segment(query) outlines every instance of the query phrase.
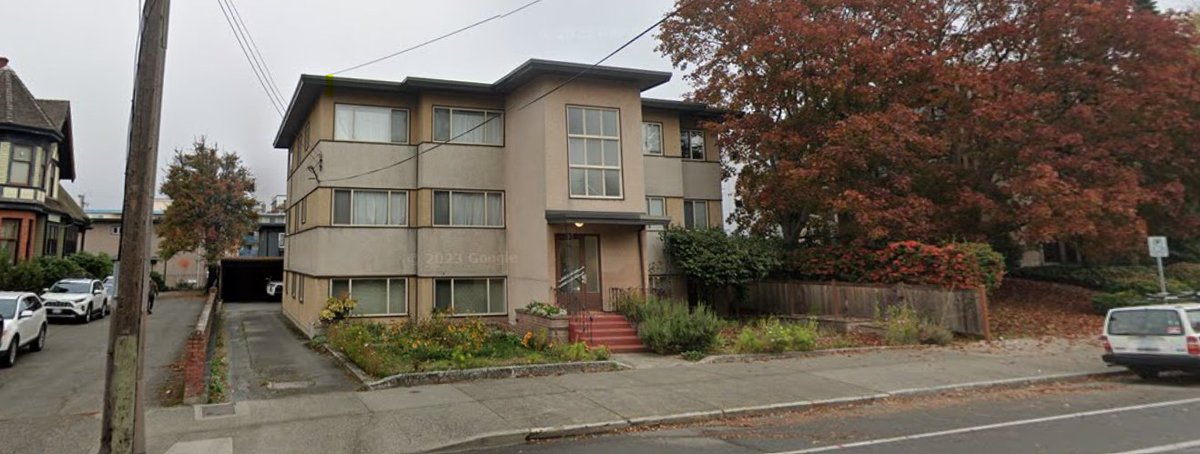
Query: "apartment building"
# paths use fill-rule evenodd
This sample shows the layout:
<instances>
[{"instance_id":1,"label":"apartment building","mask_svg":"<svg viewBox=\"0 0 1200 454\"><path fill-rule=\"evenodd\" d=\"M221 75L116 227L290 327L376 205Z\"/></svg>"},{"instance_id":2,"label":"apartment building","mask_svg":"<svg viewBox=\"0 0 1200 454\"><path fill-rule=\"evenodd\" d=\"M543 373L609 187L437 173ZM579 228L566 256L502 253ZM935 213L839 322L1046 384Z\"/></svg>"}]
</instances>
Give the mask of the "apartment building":
<instances>
[{"instance_id":1,"label":"apartment building","mask_svg":"<svg viewBox=\"0 0 1200 454\"><path fill-rule=\"evenodd\" d=\"M207 267L203 256L194 251L179 253L165 260L158 256L159 246L162 239L155 231L151 241L151 269L162 274L166 285L173 288L184 284L203 285L206 279ZM118 209L86 209L87 214L91 222L91 228L84 233L82 251L94 253L105 253L116 261L120 260L119 250L122 231L122 211ZM152 222L155 227L161 222L166 208L170 203L170 199L155 199L152 215Z\"/></svg>"},{"instance_id":2,"label":"apartment building","mask_svg":"<svg viewBox=\"0 0 1200 454\"><path fill-rule=\"evenodd\" d=\"M504 320L532 301L553 302L563 290L573 290L573 303L597 310L610 308L614 295L624 289L644 289L652 285L679 289L680 281L665 260L656 230L670 224L692 227L721 226L721 169L713 135L700 129L701 122L719 114L701 104L643 98L640 93L669 81L671 73L602 66L570 80L588 65L532 59L492 84L409 77L399 82L302 75L274 144L289 153L283 312L302 330L313 335L327 297L347 293L359 302L358 316L377 318L423 317L438 311Z\"/></svg>"}]
</instances>

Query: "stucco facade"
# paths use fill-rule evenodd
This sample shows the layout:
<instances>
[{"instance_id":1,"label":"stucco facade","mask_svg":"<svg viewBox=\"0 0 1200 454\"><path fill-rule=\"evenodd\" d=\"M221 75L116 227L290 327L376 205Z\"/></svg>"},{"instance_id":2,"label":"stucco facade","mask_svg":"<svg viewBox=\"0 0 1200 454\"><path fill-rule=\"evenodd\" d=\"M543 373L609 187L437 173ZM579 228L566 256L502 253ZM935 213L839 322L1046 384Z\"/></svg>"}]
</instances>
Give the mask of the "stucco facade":
<instances>
[{"instance_id":1,"label":"stucco facade","mask_svg":"<svg viewBox=\"0 0 1200 454\"><path fill-rule=\"evenodd\" d=\"M587 65L531 60L493 84L409 78L394 82L303 76L274 144L289 151L283 312L302 330L313 335L326 298L344 292L360 302L360 317L390 319L428 316L436 310L508 321L530 301L555 301L560 278L577 269L586 279L567 279L564 286L586 296L571 303L599 309L609 309L613 290L672 284L674 273L664 259L657 230L666 224L721 227L720 158L712 134L701 131L700 123L719 114L700 104L642 98L641 93L670 79L669 73L602 67L565 83ZM680 131L695 138L686 157ZM660 141L644 141L647 127Z\"/></svg>"},{"instance_id":2,"label":"stucco facade","mask_svg":"<svg viewBox=\"0 0 1200 454\"><path fill-rule=\"evenodd\" d=\"M194 252L180 253L166 260L159 259L157 252L161 238L156 234L151 238L152 270L162 274L168 287L175 287L186 282L194 282L198 285L204 285L206 277L206 263L202 256ZM112 257L114 261L120 261L119 246L121 235L121 214L119 210L96 210L88 212L93 226L84 233L82 250L93 253L104 253ZM156 225L161 219L162 212L155 212L153 218Z\"/></svg>"}]
</instances>

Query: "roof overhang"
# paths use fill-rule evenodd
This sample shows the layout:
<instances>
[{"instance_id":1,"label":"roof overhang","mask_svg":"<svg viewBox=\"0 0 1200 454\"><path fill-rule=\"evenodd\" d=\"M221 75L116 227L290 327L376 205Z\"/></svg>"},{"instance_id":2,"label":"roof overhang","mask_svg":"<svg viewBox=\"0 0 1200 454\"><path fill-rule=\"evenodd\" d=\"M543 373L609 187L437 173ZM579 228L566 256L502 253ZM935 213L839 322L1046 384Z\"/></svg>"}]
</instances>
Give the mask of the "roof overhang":
<instances>
[{"instance_id":1,"label":"roof overhang","mask_svg":"<svg viewBox=\"0 0 1200 454\"><path fill-rule=\"evenodd\" d=\"M642 213L622 212L571 211L563 210L547 210L545 215L548 223L553 224L572 224L576 223L610 225L666 225L670 224L670 218L649 216Z\"/></svg>"},{"instance_id":2,"label":"roof overhang","mask_svg":"<svg viewBox=\"0 0 1200 454\"><path fill-rule=\"evenodd\" d=\"M650 108L676 111L698 117L720 117L726 114L728 111L714 108L703 103L685 101L649 98L642 98L642 106L645 108Z\"/></svg>"},{"instance_id":3,"label":"roof overhang","mask_svg":"<svg viewBox=\"0 0 1200 454\"><path fill-rule=\"evenodd\" d=\"M507 92L540 76L551 75L573 77L585 71L587 79L595 79L621 81L632 81L638 84L639 90L644 91L668 82L673 74L666 72L606 66L535 59L531 59L497 81L493 86L501 92Z\"/></svg>"}]
</instances>

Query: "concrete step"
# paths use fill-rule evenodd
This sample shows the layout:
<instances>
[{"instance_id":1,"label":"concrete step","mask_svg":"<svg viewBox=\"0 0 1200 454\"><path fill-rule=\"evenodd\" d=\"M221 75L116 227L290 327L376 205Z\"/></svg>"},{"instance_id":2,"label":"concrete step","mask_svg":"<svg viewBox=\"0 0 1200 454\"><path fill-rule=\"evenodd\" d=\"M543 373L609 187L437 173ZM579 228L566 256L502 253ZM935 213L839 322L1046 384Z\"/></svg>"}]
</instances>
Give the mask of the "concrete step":
<instances>
[{"instance_id":1,"label":"concrete step","mask_svg":"<svg viewBox=\"0 0 1200 454\"><path fill-rule=\"evenodd\" d=\"M599 328L593 327L590 331L580 328L571 330L571 334L582 334L589 333L596 336L636 336L637 332L631 327L609 328Z\"/></svg>"}]
</instances>

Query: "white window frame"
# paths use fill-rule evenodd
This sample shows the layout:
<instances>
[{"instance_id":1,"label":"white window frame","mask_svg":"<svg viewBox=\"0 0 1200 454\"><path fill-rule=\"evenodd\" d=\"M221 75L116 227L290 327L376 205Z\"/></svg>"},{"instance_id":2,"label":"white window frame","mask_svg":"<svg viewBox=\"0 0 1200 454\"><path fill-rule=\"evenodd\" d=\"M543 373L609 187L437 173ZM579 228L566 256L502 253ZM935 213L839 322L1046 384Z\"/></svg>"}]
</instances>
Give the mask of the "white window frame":
<instances>
[{"instance_id":1,"label":"white window frame","mask_svg":"<svg viewBox=\"0 0 1200 454\"><path fill-rule=\"evenodd\" d=\"M642 130L643 138L642 142L643 148L643 154L651 156L664 156L664 145L665 139L663 135L663 129L664 131L663 123L659 122L643 122L642 124L643 132ZM649 126L653 126L658 128L659 132L658 148L657 152L654 152L645 148L645 135L646 137L645 129Z\"/></svg>"},{"instance_id":2,"label":"white window frame","mask_svg":"<svg viewBox=\"0 0 1200 454\"><path fill-rule=\"evenodd\" d=\"M700 161L705 161L707 154L707 144L704 130L698 129L680 129L681 141L681 155L683 160ZM699 159L691 156L690 138L692 134L699 134L702 139L701 144L701 155ZM682 147L683 143L682 141L684 137L688 138L688 149L684 150Z\"/></svg>"},{"instance_id":3,"label":"white window frame","mask_svg":"<svg viewBox=\"0 0 1200 454\"><path fill-rule=\"evenodd\" d=\"M408 227L410 224L409 216L410 212L411 195L409 190L364 189L342 188L333 188L331 195L332 199L330 205L331 209L330 216L330 225L342 227L396 228ZM387 194L388 204L387 202L388 209L387 216L388 224L358 224L354 223L354 192L382 192ZM391 198L393 193L405 193L405 224L390 224L392 218L391 205ZM350 223L341 223L337 222L337 192L346 191L350 192L350 208L349 206L350 219Z\"/></svg>"},{"instance_id":4,"label":"white window frame","mask_svg":"<svg viewBox=\"0 0 1200 454\"><path fill-rule=\"evenodd\" d=\"M329 279L329 297L337 297L338 295L333 294L334 281L347 281L347 288L349 293L349 297L353 300L353 291L354 281L359 280L381 280L385 282L385 292L387 300L387 308L388 312L384 313L368 314L351 314L351 317L383 317L404 316L408 316L409 300L409 285L408 278L404 277L362 277L348 278L344 277L342 278L333 278ZM403 312L393 312L392 309L393 302L391 293L391 285L394 280L404 281Z\"/></svg>"},{"instance_id":5,"label":"white window frame","mask_svg":"<svg viewBox=\"0 0 1200 454\"><path fill-rule=\"evenodd\" d=\"M282 250L286 250L286 244L287 234L283 232L278 232L277 237L278 249Z\"/></svg>"},{"instance_id":6,"label":"white window frame","mask_svg":"<svg viewBox=\"0 0 1200 454\"><path fill-rule=\"evenodd\" d=\"M501 191L482 191L460 190L433 190L431 196L431 225L438 227L481 228L504 228L506 223L505 209L507 201L505 193ZM484 204L485 212L484 217L485 223L489 217L487 199L488 195L497 194L501 196L501 212L499 217L500 221L500 225L480 225L458 224L455 223L453 206L454 202L454 193L482 194L484 198ZM438 223L436 213L437 193L447 193L449 224Z\"/></svg>"},{"instance_id":7,"label":"white window frame","mask_svg":"<svg viewBox=\"0 0 1200 454\"><path fill-rule=\"evenodd\" d=\"M434 113L431 122L431 137L436 136L437 126L437 110L448 110L448 120L450 123L447 127L449 132L448 136L445 140L441 140L434 138L434 142L457 144L498 146L504 146L505 140L505 130L504 126L505 116L505 112L500 110L477 108L458 107L442 106L433 106ZM457 131L453 128L455 123L453 119L456 112L463 112L482 113L484 116L484 121L486 124L488 114L497 114L501 124L499 142L494 143L485 141L477 142L465 141L460 138L456 139L460 134L466 133L466 131ZM477 128L483 128L482 124Z\"/></svg>"},{"instance_id":8,"label":"white window frame","mask_svg":"<svg viewBox=\"0 0 1200 454\"><path fill-rule=\"evenodd\" d=\"M453 317L468 317L491 316L508 315L507 292L508 288L506 278L502 277L460 277L456 278L438 278L434 279L434 289L433 302L434 310L437 310L437 281L450 281L450 308ZM461 280L481 280L486 281L487 306L490 312L492 307L491 302L491 286L494 281L504 281L505 294L502 312L493 312L464 314L454 313L454 309L456 305L454 294L455 282Z\"/></svg>"},{"instance_id":9,"label":"white window frame","mask_svg":"<svg viewBox=\"0 0 1200 454\"><path fill-rule=\"evenodd\" d=\"M335 103L334 116L334 141L376 143L408 145L411 141L411 113L408 108L370 105L347 103ZM389 140L385 141L370 140L360 139L355 137L347 138L337 136L337 118L339 107L345 106L352 109L357 108L389 110L391 115L395 115L395 111L403 111L405 114L404 137L404 141L394 141L390 139L395 136L395 132L392 128L391 117L389 117ZM352 125L351 135L354 129Z\"/></svg>"},{"instance_id":10,"label":"white window frame","mask_svg":"<svg viewBox=\"0 0 1200 454\"><path fill-rule=\"evenodd\" d=\"M709 221L709 205L707 200L693 199L688 199L684 201L685 209L684 213L685 215L685 227L691 229L703 228L707 229L712 227ZM702 224L698 224L695 219L696 211L694 205L692 209L692 218L688 220L687 211L688 205L693 205L695 204L703 204L705 213ZM690 220L691 225L688 224Z\"/></svg>"},{"instance_id":11,"label":"white window frame","mask_svg":"<svg viewBox=\"0 0 1200 454\"><path fill-rule=\"evenodd\" d=\"M568 164L568 171L567 182L569 198L584 199L595 199L618 200L624 199L623 183L624 179L621 134L621 113L619 109L603 107L575 105L566 105L566 120ZM594 139L615 141L617 146L617 166L580 164L571 164L570 159L570 139ZM570 172L575 169L586 171L591 170L617 170L619 185L617 195L586 195L587 190L586 175L585 177L584 190L585 194L575 194L571 192L570 181ZM583 111L582 119L586 122L587 110L608 111L616 113L617 125L616 136L611 136L584 134L571 134L570 122L570 109L579 109ZM607 193L607 186L603 192Z\"/></svg>"},{"instance_id":12,"label":"white window frame","mask_svg":"<svg viewBox=\"0 0 1200 454\"><path fill-rule=\"evenodd\" d=\"M660 217L667 217L667 208L666 197L658 196L647 196L646 198L647 208L646 212L648 216L655 216L651 211L651 201L652 199L661 201L662 205L663 211ZM657 224L647 225L647 230L661 230L665 227Z\"/></svg>"}]
</instances>

